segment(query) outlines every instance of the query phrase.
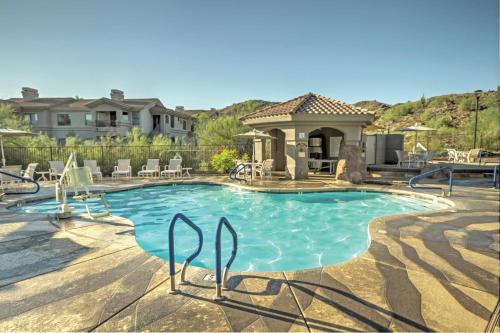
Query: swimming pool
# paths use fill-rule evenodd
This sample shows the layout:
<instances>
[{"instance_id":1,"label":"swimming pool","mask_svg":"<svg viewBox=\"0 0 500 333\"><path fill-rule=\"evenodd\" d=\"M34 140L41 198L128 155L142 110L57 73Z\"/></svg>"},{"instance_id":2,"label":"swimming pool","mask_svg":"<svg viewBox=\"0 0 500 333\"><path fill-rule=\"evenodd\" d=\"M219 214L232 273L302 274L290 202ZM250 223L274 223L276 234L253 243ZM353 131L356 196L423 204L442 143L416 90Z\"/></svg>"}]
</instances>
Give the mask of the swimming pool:
<instances>
[{"instance_id":1,"label":"swimming pool","mask_svg":"<svg viewBox=\"0 0 500 333\"><path fill-rule=\"evenodd\" d=\"M445 208L447 206L390 194L374 192L335 192L297 193L263 193L216 185L163 185L110 193L107 196L112 214L122 216L132 220L135 225L136 240L143 249L161 258L168 259L168 228L171 218L181 211L204 231L204 246L200 255L193 261L192 265L213 269L215 265L215 229L220 217L225 216L237 232L239 245L238 254L232 266L233 271L285 271L317 267L339 263L359 255L367 249L370 243L368 224L374 217L403 212L426 211ZM197 234L183 223L177 223L175 231L176 261L181 263L197 248ZM45 200L11 208L28 212L54 212L57 206L55 200ZM232 241L228 232L223 230L222 251L224 264L230 256ZM70 201L78 212L85 212L83 205Z\"/></svg>"}]
</instances>

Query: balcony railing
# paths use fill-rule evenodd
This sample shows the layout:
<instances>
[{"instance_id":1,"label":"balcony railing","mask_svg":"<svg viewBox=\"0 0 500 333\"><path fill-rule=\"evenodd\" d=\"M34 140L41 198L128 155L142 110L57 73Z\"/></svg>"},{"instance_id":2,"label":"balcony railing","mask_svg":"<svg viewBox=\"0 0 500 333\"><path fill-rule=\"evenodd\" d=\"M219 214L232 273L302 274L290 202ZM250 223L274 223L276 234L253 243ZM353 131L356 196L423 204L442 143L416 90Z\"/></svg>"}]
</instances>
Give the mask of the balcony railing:
<instances>
[{"instance_id":1,"label":"balcony railing","mask_svg":"<svg viewBox=\"0 0 500 333\"><path fill-rule=\"evenodd\" d=\"M114 120L97 120L95 121L86 121L86 125L88 126L92 126L100 128L111 127L124 127L131 128L132 126L131 122L121 122Z\"/></svg>"}]
</instances>

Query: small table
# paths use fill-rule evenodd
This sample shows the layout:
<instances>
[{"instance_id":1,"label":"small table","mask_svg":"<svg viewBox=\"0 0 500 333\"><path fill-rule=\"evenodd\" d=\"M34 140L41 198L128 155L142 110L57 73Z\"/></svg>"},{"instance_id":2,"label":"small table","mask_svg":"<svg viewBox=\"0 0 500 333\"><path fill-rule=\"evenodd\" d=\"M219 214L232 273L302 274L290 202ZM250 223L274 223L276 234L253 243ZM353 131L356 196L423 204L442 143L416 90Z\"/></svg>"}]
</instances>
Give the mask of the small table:
<instances>
[{"instance_id":1,"label":"small table","mask_svg":"<svg viewBox=\"0 0 500 333\"><path fill-rule=\"evenodd\" d=\"M330 175L331 174L333 174L334 167L337 160L318 159L309 159L309 163L313 163L315 162L320 163L320 167L319 168L315 168L313 167L315 173L323 169L322 164L325 163L330 165L328 167Z\"/></svg>"},{"instance_id":2,"label":"small table","mask_svg":"<svg viewBox=\"0 0 500 333\"><path fill-rule=\"evenodd\" d=\"M182 174L183 178L185 176L189 177L191 176L189 172L189 170L192 170L192 168L182 168Z\"/></svg>"},{"instance_id":3,"label":"small table","mask_svg":"<svg viewBox=\"0 0 500 333\"><path fill-rule=\"evenodd\" d=\"M36 180L41 181L48 181L48 178L45 176L47 176L51 173L48 171L36 171L37 174L42 175Z\"/></svg>"}]
</instances>

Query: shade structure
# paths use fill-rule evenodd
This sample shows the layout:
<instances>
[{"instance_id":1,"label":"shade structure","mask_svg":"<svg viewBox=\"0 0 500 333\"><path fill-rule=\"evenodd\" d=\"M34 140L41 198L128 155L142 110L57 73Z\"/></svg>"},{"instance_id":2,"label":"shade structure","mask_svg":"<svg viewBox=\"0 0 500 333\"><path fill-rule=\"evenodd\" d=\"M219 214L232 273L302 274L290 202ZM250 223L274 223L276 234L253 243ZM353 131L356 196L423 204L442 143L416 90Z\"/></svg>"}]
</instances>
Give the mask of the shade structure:
<instances>
[{"instance_id":1,"label":"shade structure","mask_svg":"<svg viewBox=\"0 0 500 333\"><path fill-rule=\"evenodd\" d=\"M260 139L276 139L276 138L262 131L257 130L255 129L251 129L253 130L243 133L241 133L234 136L240 138L252 139L253 141L252 159L252 163L254 162L255 158L255 140ZM252 164L250 183L251 184L254 177L255 169Z\"/></svg>"},{"instance_id":2,"label":"shade structure","mask_svg":"<svg viewBox=\"0 0 500 333\"><path fill-rule=\"evenodd\" d=\"M436 129L420 125L416 124L413 126L412 126L400 129L400 131L405 132L415 132L415 139L413 151L417 150L416 149L418 138L418 132L425 132L436 131Z\"/></svg>"},{"instance_id":3,"label":"shade structure","mask_svg":"<svg viewBox=\"0 0 500 333\"><path fill-rule=\"evenodd\" d=\"M5 128L0 128L0 146L2 158L2 166L4 167L6 166L5 153L4 155L3 139L5 137L12 137L31 136L36 134L27 131Z\"/></svg>"}]
</instances>

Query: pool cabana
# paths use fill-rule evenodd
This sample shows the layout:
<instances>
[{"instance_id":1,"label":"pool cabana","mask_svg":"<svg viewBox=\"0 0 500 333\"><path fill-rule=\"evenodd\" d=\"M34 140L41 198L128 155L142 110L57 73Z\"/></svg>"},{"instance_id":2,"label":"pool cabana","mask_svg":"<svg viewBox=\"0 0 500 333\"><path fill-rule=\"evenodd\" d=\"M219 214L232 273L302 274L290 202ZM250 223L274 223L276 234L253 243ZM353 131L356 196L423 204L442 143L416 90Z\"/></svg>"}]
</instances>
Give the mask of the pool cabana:
<instances>
[{"instance_id":1,"label":"pool cabana","mask_svg":"<svg viewBox=\"0 0 500 333\"><path fill-rule=\"evenodd\" d=\"M285 171L287 176L292 179L303 179L308 177L310 155L317 153L323 159L332 159L339 153L335 143L340 142L340 149L350 146L357 148L361 147L363 128L372 123L374 119L374 115L365 110L346 103L315 94L309 93L282 103L275 104L240 118L244 125L266 132L277 139L270 142L271 155L274 160L274 171ZM256 140L256 160L261 161L266 157L266 140ZM311 140L311 142L322 142L314 147L309 147L309 139L320 138L320 140Z\"/></svg>"}]
</instances>

